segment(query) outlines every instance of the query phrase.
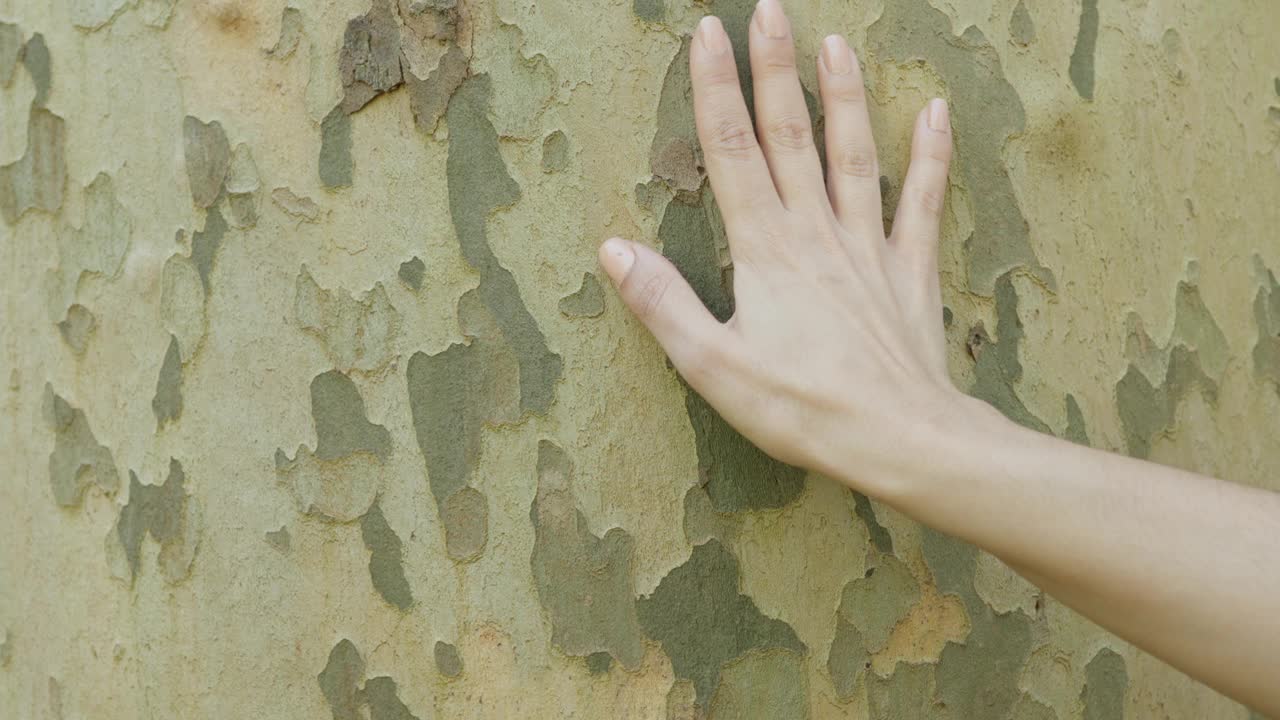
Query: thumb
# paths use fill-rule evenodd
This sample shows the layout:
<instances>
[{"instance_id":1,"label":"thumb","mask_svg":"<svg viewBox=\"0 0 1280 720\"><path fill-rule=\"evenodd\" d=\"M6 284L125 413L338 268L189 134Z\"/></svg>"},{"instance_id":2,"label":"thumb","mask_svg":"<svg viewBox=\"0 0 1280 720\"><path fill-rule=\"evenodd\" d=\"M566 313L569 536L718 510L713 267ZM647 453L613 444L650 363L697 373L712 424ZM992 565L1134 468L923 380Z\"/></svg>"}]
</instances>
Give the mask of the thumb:
<instances>
[{"instance_id":1,"label":"thumb","mask_svg":"<svg viewBox=\"0 0 1280 720\"><path fill-rule=\"evenodd\" d=\"M684 278L669 260L650 248L618 238L611 238L600 246L599 261L617 288L625 304L646 326L665 350L678 371L690 381L711 369L710 355L723 350L727 328L713 317Z\"/></svg>"}]
</instances>

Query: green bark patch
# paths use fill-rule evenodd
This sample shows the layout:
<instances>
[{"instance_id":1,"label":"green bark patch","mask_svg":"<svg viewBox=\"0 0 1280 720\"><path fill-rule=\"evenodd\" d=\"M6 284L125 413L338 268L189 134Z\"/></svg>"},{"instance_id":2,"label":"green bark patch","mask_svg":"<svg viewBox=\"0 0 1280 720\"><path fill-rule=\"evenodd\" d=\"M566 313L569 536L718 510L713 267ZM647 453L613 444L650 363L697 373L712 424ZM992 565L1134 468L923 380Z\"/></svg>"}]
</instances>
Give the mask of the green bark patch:
<instances>
[{"instance_id":1,"label":"green bark patch","mask_svg":"<svg viewBox=\"0 0 1280 720\"><path fill-rule=\"evenodd\" d=\"M343 373L333 370L316 376L310 384L311 408L317 440L314 452L301 444L293 459L288 458L283 449L277 449L275 458L277 474L293 495L300 511L345 523L363 516L373 503L379 489L384 464L392 450L390 434L384 427L368 420L363 400L356 385Z\"/></svg>"},{"instance_id":2,"label":"green bark patch","mask_svg":"<svg viewBox=\"0 0 1280 720\"><path fill-rule=\"evenodd\" d=\"M450 212L464 258L481 276L476 292L496 321L504 338L519 360L521 410L544 415L554 401L556 384L562 373L562 359L548 348L545 337L523 302L514 276L500 264L489 245L486 234L486 221L494 211L512 204L520 197L520 189L508 173L499 149L497 133L488 117L490 82L485 74L468 78L454 95L448 106L449 147L447 171Z\"/></svg>"},{"instance_id":3,"label":"green bark patch","mask_svg":"<svg viewBox=\"0 0 1280 720\"><path fill-rule=\"evenodd\" d=\"M469 69L469 57L455 44L450 44L434 70L429 73L425 79L420 79L406 69L405 80L410 98L410 107L419 130L426 133L434 132L440 120L445 114L451 98L465 79Z\"/></svg>"},{"instance_id":4,"label":"green bark patch","mask_svg":"<svg viewBox=\"0 0 1280 720\"><path fill-rule=\"evenodd\" d=\"M75 355L82 356L86 350L88 343L96 324L95 319L91 311L83 305L73 304L67 309L66 318L58 322L58 329L61 336Z\"/></svg>"},{"instance_id":5,"label":"green bark patch","mask_svg":"<svg viewBox=\"0 0 1280 720\"><path fill-rule=\"evenodd\" d=\"M353 171L352 148L352 131L350 117L343 111L341 106L335 106L321 122L321 144L318 163L319 176L323 185L328 188L349 187L352 183Z\"/></svg>"},{"instance_id":6,"label":"green bark patch","mask_svg":"<svg viewBox=\"0 0 1280 720\"><path fill-rule=\"evenodd\" d=\"M651 595L638 598L635 605L644 634L660 643L671 660L676 678L689 680L695 685L698 706L707 707L720 682L722 670L727 663L753 650L783 649L803 654L808 651L792 628L783 621L765 616L750 598L739 591L739 563L729 550L715 539L694 547L689 560L669 572Z\"/></svg>"},{"instance_id":7,"label":"green bark patch","mask_svg":"<svg viewBox=\"0 0 1280 720\"><path fill-rule=\"evenodd\" d=\"M467 75L469 59L457 44L458 11L456 1L411 2L390 0L373 0L369 12L348 22L339 54L339 74L345 92L338 109L349 116L377 97L404 85L408 88L410 105L418 128L427 133L433 132L452 95Z\"/></svg>"},{"instance_id":8,"label":"green bark patch","mask_svg":"<svg viewBox=\"0 0 1280 720\"><path fill-rule=\"evenodd\" d=\"M755 651L729 663L722 671L721 679L710 705L708 716L709 720L801 720L809 718L808 679L801 654L785 650L771 650L765 652Z\"/></svg>"},{"instance_id":9,"label":"green bark patch","mask_svg":"<svg viewBox=\"0 0 1280 720\"><path fill-rule=\"evenodd\" d=\"M413 715L408 708L398 697L397 685L391 677L379 676L366 681L364 691L365 698L369 707L369 720L418 720L417 716Z\"/></svg>"},{"instance_id":10,"label":"green bark patch","mask_svg":"<svg viewBox=\"0 0 1280 720\"><path fill-rule=\"evenodd\" d=\"M349 115L359 110L376 97L399 86L403 80L401 60L401 40L397 15L390 0L373 0L371 8L367 13L351 20L346 27L339 55L339 70L344 93L340 107L342 112Z\"/></svg>"},{"instance_id":11,"label":"green bark patch","mask_svg":"<svg viewBox=\"0 0 1280 720\"><path fill-rule=\"evenodd\" d=\"M873 654L884 649L894 628L904 618L919 599L920 595L918 584L908 568L894 556L882 556L879 565L868 570L865 577L849 582L843 590L838 612L839 617L857 628L865 644L866 649Z\"/></svg>"},{"instance_id":12,"label":"green bark patch","mask_svg":"<svg viewBox=\"0 0 1280 720\"><path fill-rule=\"evenodd\" d=\"M721 512L728 512L778 508L788 505L800 495L804 488L805 471L773 459L730 426L708 403L691 389L686 389L686 409L695 432L700 478L715 509Z\"/></svg>"},{"instance_id":13,"label":"green bark patch","mask_svg":"<svg viewBox=\"0 0 1280 720\"><path fill-rule=\"evenodd\" d=\"M1188 392L1197 387L1212 399L1216 397L1217 385L1204 374L1194 353L1179 345L1171 355L1167 373L1159 385L1154 385L1136 367L1130 366L1116 386L1116 400L1129 454L1143 459L1149 456L1152 441L1173 426L1178 403Z\"/></svg>"},{"instance_id":14,"label":"green bark patch","mask_svg":"<svg viewBox=\"0 0 1280 720\"><path fill-rule=\"evenodd\" d=\"M1261 259L1255 259L1262 282L1254 298L1253 309L1254 318L1258 328L1258 337L1252 352L1255 375L1261 379L1275 384L1280 393L1280 287L1273 272L1261 266Z\"/></svg>"},{"instance_id":15,"label":"green bark patch","mask_svg":"<svg viewBox=\"0 0 1280 720\"><path fill-rule=\"evenodd\" d=\"M27 42L22 51L22 62L33 82L35 93L32 103L33 108L45 108L52 85L52 71L51 56L42 34L36 32Z\"/></svg>"},{"instance_id":16,"label":"green bark patch","mask_svg":"<svg viewBox=\"0 0 1280 720\"><path fill-rule=\"evenodd\" d=\"M267 543L277 550L283 553L288 553L291 548L291 536L286 526L281 526L279 529L265 532L265 539Z\"/></svg>"},{"instance_id":17,"label":"green bark patch","mask_svg":"<svg viewBox=\"0 0 1280 720\"><path fill-rule=\"evenodd\" d=\"M500 336L489 335L482 322L476 322L482 326L468 344L454 344L433 356L419 351L409 358L406 373L410 407L418 443L425 460L430 488L437 503L442 503L455 492L466 486L472 469L479 462L481 433L486 425L498 425L513 422L519 418L518 361ZM460 316L482 321L488 315L477 297L469 293L459 302Z\"/></svg>"},{"instance_id":18,"label":"green bark patch","mask_svg":"<svg viewBox=\"0 0 1280 720\"><path fill-rule=\"evenodd\" d=\"M850 582L844 587L838 611L834 639L828 658L828 669L840 697L851 696L870 656L884 649L894 628L905 618L920 596L918 584L906 566L893 555L882 555L878 566L869 569L864 577Z\"/></svg>"},{"instance_id":19,"label":"green bark patch","mask_svg":"<svg viewBox=\"0 0 1280 720\"><path fill-rule=\"evenodd\" d=\"M907 720L948 720L954 717L966 720L970 717L951 713L948 707L940 704L935 698L934 665L899 663L889 677L881 678L873 673L869 675L867 692L869 717L878 719ZM996 720L1002 717L998 715L972 716L974 720Z\"/></svg>"},{"instance_id":20,"label":"green bark patch","mask_svg":"<svg viewBox=\"0 0 1280 720\"><path fill-rule=\"evenodd\" d=\"M342 291L321 288L304 265L298 275L295 288L294 317L301 328L318 339L336 368L345 371L372 371L380 369L391 360L400 329L400 318L381 282L375 284L373 288L355 297Z\"/></svg>"},{"instance_id":21,"label":"green bark patch","mask_svg":"<svg viewBox=\"0 0 1280 720\"><path fill-rule=\"evenodd\" d=\"M185 164L193 201L199 208L209 208L215 203L221 194L230 167L231 149L226 135L220 123L216 121L206 123L192 116L186 116L182 128Z\"/></svg>"},{"instance_id":22,"label":"green bark patch","mask_svg":"<svg viewBox=\"0 0 1280 720\"><path fill-rule=\"evenodd\" d=\"M1031 649L1032 637L1031 620L1021 612L997 613L982 601L974 585L978 548L928 528L924 528L922 550L939 592L957 595L963 603L970 622L970 632L963 643L947 642L935 667L936 698L959 718L1005 718L1019 698L1018 680Z\"/></svg>"},{"instance_id":23,"label":"green bark patch","mask_svg":"<svg viewBox=\"0 0 1280 720\"><path fill-rule=\"evenodd\" d=\"M317 437L316 459L330 460L362 452L386 459L391 449L390 435L385 427L370 422L367 418L364 402L355 384L345 375L335 369L316 376L311 383L311 402Z\"/></svg>"},{"instance_id":24,"label":"green bark patch","mask_svg":"<svg viewBox=\"0 0 1280 720\"><path fill-rule=\"evenodd\" d=\"M1153 440L1173 429L1179 403L1197 389L1212 403L1217 402L1218 382L1229 360L1227 340L1192 283L1184 280L1179 283L1176 293L1174 329L1168 342L1161 346L1147 334L1139 318L1133 314L1128 319L1130 330L1126 342L1126 351L1131 363L1115 388L1116 403L1129 454L1141 458L1149 457ZM1194 265L1188 269L1194 275Z\"/></svg>"},{"instance_id":25,"label":"green bark patch","mask_svg":"<svg viewBox=\"0 0 1280 720\"><path fill-rule=\"evenodd\" d=\"M260 177L250 149L246 144L240 143L234 148L227 176L224 185L228 199L228 206L231 212L233 226L242 229L252 227L256 224L258 217L258 201L257 194L261 187Z\"/></svg>"},{"instance_id":26,"label":"green bark patch","mask_svg":"<svg viewBox=\"0 0 1280 720\"><path fill-rule=\"evenodd\" d=\"M686 386L686 407L696 438L700 478L716 510L723 512L783 507L799 496L804 486L805 471L771 458L734 429L698 394ZM712 210L703 203L701 194L695 201L679 195L668 204L659 229L664 253L680 271L713 315L723 321L733 315L730 273L721 265L718 245L721 241L711 216Z\"/></svg>"},{"instance_id":27,"label":"green bark patch","mask_svg":"<svg viewBox=\"0 0 1280 720\"><path fill-rule=\"evenodd\" d=\"M334 720L363 720L359 709L363 703L363 695L360 688L365 672L365 664L356 647L350 640L342 639L330 652L327 663L317 677L322 692L329 706Z\"/></svg>"},{"instance_id":28,"label":"green bark patch","mask_svg":"<svg viewBox=\"0 0 1280 720\"><path fill-rule=\"evenodd\" d=\"M62 205L66 175L65 148L65 124L62 118L45 109L32 106L29 116L26 149L22 157L12 163L0 167L0 214L8 224L13 224L28 210L36 209L55 214Z\"/></svg>"},{"instance_id":29,"label":"green bark patch","mask_svg":"<svg viewBox=\"0 0 1280 720\"><path fill-rule=\"evenodd\" d=\"M44 108L52 83L51 57L42 35L38 33L15 51L13 47L22 41L17 25L3 24L0 28L0 85L7 86L12 79L16 62L20 59L32 80L35 91L29 110L26 144L24 155L12 163L0 167L0 215L7 224L14 224L27 210L36 209L55 214L62 204L67 172L65 157L65 125L64 120Z\"/></svg>"},{"instance_id":30,"label":"green bark patch","mask_svg":"<svg viewBox=\"0 0 1280 720\"><path fill-rule=\"evenodd\" d=\"M1078 403L1073 395L1067 394L1065 399L1067 423L1063 437L1078 444L1088 446L1090 442L1083 413Z\"/></svg>"},{"instance_id":31,"label":"green bark patch","mask_svg":"<svg viewBox=\"0 0 1280 720\"><path fill-rule=\"evenodd\" d=\"M370 553L369 570L373 586L386 601L401 611L407 610L413 603L413 596L402 566L402 542L387 522L377 501L361 519L361 533L364 544Z\"/></svg>"},{"instance_id":32,"label":"green bark patch","mask_svg":"<svg viewBox=\"0 0 1280 720\"><path fill-rule=\"evenodd\" d=\"M651 22L655 23L660 22L665 18L666 10L665 0L633 0L633 11L636 17L647 22Z\"/></svg>"},{"instance_id":33,"label":"green bark patch","mask_svg":"<svg viewBox=\"0 0 1280 720\"><path fill-rule=\"evenodd\" d=\"M560 312L569 318L593 318L603 314L605 307L605 298L603 289L598 279L592 273L584 273L580 288L573 293L562 298L559 303Z\"/></svg>"},{"instance_id":34,"label":"green bark patch","mask_svg":"<svg viewBox=\"0 0 1280 720\"><path fill-rule=\"evenodd\" d=\"M304 36L304 16L299 8L287 7L282 11L280 23L280 31L275 45L267 52L268 56L278 60L288 59L296 50L300 41Z\"/></svg>"},{"instance_id":35,"label":"green bark patch","mask_svg":"<svg viewBox=\"0 0 1280 720\"><path fill-rule=\"evenodd\" d=\"M180 463L171 457L167 479L160 485L142 485L135 472L130 472L129 501L121 511L114 531L128 562L131 578L137 577L141 561L141 551L144 537L149 534L160 546L158 563L166 580L174 584L188 575L195 551L197 530L185 486L186 476Z\"/></svg>"},{"instance_id":36,"label":"green bark patch","mask_svg":"<svg viewBox=\"0 0 1280 720\"><path fill-rule=\"evenodd\" d=\"M569 143L567 135L562 130L555 130L543 139L541 165L544 172L556 172L566 169L569 163Z\"/></svg>"},{"instance_id":37,"label":"green bark patch","mask_svg":"<svg viewBox=\"0 0 1280 720\"><path fill-rule=\"evenodd\" d=\"M893 543L892 538L886 527L881 524L876 516L874 508L869 498L865 495L851 490L855 504L855 514L864 524L868 531L869 537L874 547L882 554L893 554Z\"/></svg>"},{"instance_id":38,"label":"green bark patch","mask_svg":"<svg viewBox=\"0 0 1280 720\"><path fill-rule=\"evenodd\" d=\"M0 22L0 88L9 86L22 59L23 51L22 33L20 27L15 24Z\"/></svg>"},{"instance_id":39,"label":"green bark patch","mask_svg":"<svg viewBox=\"0 0 1280 720\"><path fill-rule=\"evenodd\" d=\"M705 173L693 115L692 92L689 71L689 40L686 36L679 51L668 67L659 99L657 126L650 150L650 167L652 174L676 192L697 192L702 187ZM732 43L741 87L748 110L754 115L753 88L748 51L747 29L755 8L753 0L711 0L705 3L707 13L719 16ZM810 117L815 123L814 139L821 159L825 162L820 104L808 88L802 86L802 92Z\"/></svg>"},{"instance_id":40,"label":"green bark patch","mask_svg":"<svg viewBox=\"0 0 1280 720\"><path fill-rule=\"evenodd\" d=\"M539 444L537 468L537 493L529 511L535 532L531 561L536 590L552 626L552 642L568 655L584 657L603 652L618 660L625 668L633 670L639 666L643 653L632 572L633 540L625 531L613 527L600 538L591 532L587 519L578 507L573 490L573 468L568 456L555 444L545 440Z\"/></svg>"},{"instance_id":41,"label":"green bark patch","mask_svg":"<svg viewBox=\"0 0 1280 720\"><path fill-rule=\"evenodd\" d=\"M416 291L421 290L425 276L426 265L420 258L416 256L400 264L398 271L398 276L407 286Z\"/></svg>"},{"instance_id":42,"label":"green bark patch","mask_svg":"<svg viewBox=\"0 0 1280 720\"><path fill-rule=\"evenodd\" d=\"M1083 0L1080 22L1075 46L1070 59L1069 75L1073 85L1081 98L1091 101L1094 96L1095 74L1095 57L1100 18L1098 8L1098 0Z\"/></svg>"},{"instance_id":43,"label":"green bark patch","mask_svg":"<svg viewBox=\"0 0 1280 720\"><path fill-rule=\"evenodd\" d=\"M1081 701L1084 707L1083 720L1122 720L1124 713L1125 698L1128 686L1128 678L1125 660L1122 656L1108 648L1101 648L1085 667L1085 684L1081 692Z\"/></svg>"},{"instance_id":44,"label":"green bark patch","mask_svg":"<svg viewBox=\"0 0 1280 720\"><path fill-rule=\"evenodd\" d=\"M106 278L114 278L119 275L131 242L132 220L128 212L118 201L111 176L100 172L84 190L82 223L79 228L57 233L59 267L47 275L51 316L57 317L74 303L80 281L87 273Z\"/></svg>"},{"instance_id":45,"label":"green bark patch","mask_svg":"<svg viewBox=\"0 0 1280 720\"><path fill-rule=\"evenodd\" d=\"M488 503L483 493L471 487L463 487L451 493L439 507L441 521L445 532L446 553L453 561L462 562L477 559L485 548L488 538Z\"/></svg>"},{"instance_id":46,"label":"green bark patch","mask_svg":"<svg viewBox=\"0 0 1280 720\"><path fill-rule=\"evenodd\" d=\"M97 441L82 410L75 408L54 392L51 385L45 384L43 410L46 421L54 434L54 448L49 459L49 475L55 502L61 507L77 507L81 503L85 489L92 483L105 492L114 492L119 484L119 477L111 452Z\"/></svg>"},{"instance_id":47,"label":"green bark patch","mask_svg":"<svg viewBox=\"0 0 1280 720\"><path fill-rule=\"evenodd\" d=\"M153 412L157 421L157 428L163 427L166 423L179 419L183 408L183 403L181 391L182 379L182 360L177 338L172 334L159 373L155 394L152 403Z\"/></svg>"},{"instance_id":48,"label":"green bark patch","mask_svg":"<svg viewBox=\"0 0 1280 720\"><path fill-rule=\"evenodd\" d=\"M1013 268L1025 267L1052 287L1052 274L1039 263L1030 244L1028 223L1020 207L1009 172L1003 160L1003 150L1010 137L1025 131L1025 112L1018 93L1005 76L998 54L978 28L970 27L960 36L953 35L949 18L925 0L907 0L886 4L883 14L868 30L868 48L877 60L906 66L924 62L944 81L952 101L951 109L957 153L953 176L969 188L975 231L964 241L969 290L989 297L997 279Z\"/></svg>"},{"instance_id":49,"label":"green bark patch","mask_svg":"<svg viewBox=\"0 0 1280 720\"><path fill-rule=\"evenodd\" d=\"M366 720L364 709L368 710L367 720L418 720L399 698L397 685L392 677L380 676L364 680L366 665L357 648L349 639L343 639L336 644L330 652L325 666L317 676L317 681L334 720Z\"/></svg>"},{"instance_id":50,"label":"green bark patch","mask_svg":"<svg viewBox=\"0 0 1280 720\"><path fill-rule=\"evenodd\" d=\"M467 484L472 469L479 462L481 433L484 427L513 423L521 417L518 359L505 339L495 320L475 291L470 291L459 300L459 322L471 342L464 344L457 343L434 355L418 352L409 357L406 374L410 406L417 440L425 460L432 494L439 505Z\"/></svg>"},{"instance_id":51,"label":"green bark patch","mask_svg":"<svg viewBox=\"0 0 1280 720\"><path fill-rule=\"evenodd\" d=\"M1029 694L1023 693L1014 708L1011 718L1015 720L1059 720L1056 712L1050 707L1033 698Z\"/></svg>"},{"instance_id":52,"label":"green bark patch","mask_svg":"<svg viewBox=\"0 0 1280 720\"><path fill-rule=\"evenodd\" d=\"M1020 0L1010 17L1009 32L1011 40L1016 44L1024 47L1030 45L1036 38L1036 32L1033 19L1026 5L1025 0Z\"/></svg>"},{"instance_id":53,"label":"green bark patch","mask_svg":"<svg viewBox=\"0 0 1280 720\"><path fill-rule=\"evenodd\" d=\"M590 674L595 675L607 674L613 663L613 656L607 652L596 652L586 656L585 663Z\"/></svg>"},{"instance_id":54,"label":"green bark patch","mask_svg":"<svg viewBox=\"0 0 1280 720\"><path fill-rule=\"evenodd\" d=\"M486 75L467 77L448 104L449 147L447 175L450 212L464 260L480 275L478 288L463 295L458 304L458 320L467 342L454 344L433 356L419 351L410 357L405 374L416 437L427 466L429 485L440 510L450 554L455 560L472 560L483 548L487 535L487 505L478 491L460 495L479 459L482 428L517 422L527 414L546 414L555 399L555 387L562 373L562 358L549 349L544 335L524 303L513 275L501 265L488 243L485 224L492 213L517 201L521 190L508 173L500 152L497 132L488 117L490 82Z\"/></svg>"},{"instance_id":55,"label":"green bark patch","mask_svg":"<svg viewBox=\"0 0 1280 720\"><path fill-rule=\"evenodd\" d=\"M858 679L863 675L869 665L870 655L859 631L853 624L838 616L835 630L827 661L827 670L831 677L838 696L846 699L852 697L855 691Z\"/></svg>"},{"instance_id":56,"label":"green bark patch","mask_svg":"<svg viewBox=\"0 0 1280 720\"><path fill-rule=\"evenodd\" d=\"M975 362L974 383L969 394L991 404L1011 420L1025 427L1044 433L1051 433L1050 428L1027 408L1016 392L1016 385L1021 379L1023 370L1019 357L1019 346L1025 335L1021 319L1018 314L1018 299L1011 272L999 277L994 287L997 319L996 340L992 341L980 326L970 333L969 352Z\"/></svg>"},{"instance_id":57,"label":"green bark patch","mask_svg":"<svg viewBox=\"0 0 1280 720\"><path fill-rule=\"evenodd\" d=\"M199 274L206 296L208 295L211 285L211 276L217 252L229 228L220 210L216 207L210 207L206 213L204 228L193 233L191 247L191 260Z\"/></svg>"},{"instance_id":58,"label":"green bark patch","mask_svg":"<svg viewBox=\"0 0 1280 720\"><path fill-rule=\"evenodd\" d=\"M701 155L692 108L692 91L689 70L689 54L690 40L685 38L678 53L669 65L659 99L655 134L651 144L649 160L651 173L674 191L696 192L702 185L705 174L701 164Z\"/></svg>"},{"instance_id":59,"label":"green bark patch","mask_svg":"<svg viewBox=\"0 0 1280 720\"><path fill-rule=\"evenodd\" d=\"M456 678L462 675L464 668L462 659L455 645L441 641L437 641L434 646L433 653L436 666L441 675L447 678Z\"/></svg>"}]
</instances>

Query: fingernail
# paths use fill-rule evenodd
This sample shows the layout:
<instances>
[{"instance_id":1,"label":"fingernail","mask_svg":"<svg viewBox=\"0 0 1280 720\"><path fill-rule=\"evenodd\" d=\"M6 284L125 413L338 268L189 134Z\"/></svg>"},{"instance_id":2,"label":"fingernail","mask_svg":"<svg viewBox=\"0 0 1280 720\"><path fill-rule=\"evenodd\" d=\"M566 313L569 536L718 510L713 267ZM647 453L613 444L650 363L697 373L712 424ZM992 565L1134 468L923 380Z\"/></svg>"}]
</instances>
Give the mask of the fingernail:
<instances>
[{"instance_id":1,"label":"fingernail","mask_svg":"<svg viewBox=\"0 0 1280 720\"><path fill-rule=\"evenodd\" d=\"M698 29L699 40L706 51L716 54L727 52L730 48L729 40L719 19L714 16L706 16L700 21Z\"/></svg>"},{"instance_id":2,"label":"fingernail","mask_svg":"<svg viewBox=\"0 0 1280 720\"><path fill-rule=\"evenodd\" d=\"M759 0L756 8L755 15L760 29L767 37L778 39L787 37L788 22L780 4L777 0Z\"/></svg>"},{"instance_id":3,"label":"fingernail","mask_svg":"<svg viewBox=\"0 0 1280 720\"><path fill-rule=\"evenodd\" d=\"M949 126L949 113L947 104L945 100L936 98L930 101L928 123L931 130L945 132Z\"/></svg>"},{"instance_id":4,"label":"fingernail","mask_svg":"<svg viewBox=\"0 0 1280 720\"><path fill-rule=\"evenodd\" d=\"M823 45L823 61L828 71L833 74L840 75L849 73L852 68L851 52L840 35L832 35L825 38Z\"/></svg>"},{"instance_id":5,"label":"fingernail","mask_svg":"<svg viewBox=\"0 0 1280 720\"><path fill-rule=\"evenodd\" d=\"M615 284L621 284L626 278L635 262L635 253L627 241L615 237L607 240L602 246L601 263Z\"/></svg>"}]
</instances>

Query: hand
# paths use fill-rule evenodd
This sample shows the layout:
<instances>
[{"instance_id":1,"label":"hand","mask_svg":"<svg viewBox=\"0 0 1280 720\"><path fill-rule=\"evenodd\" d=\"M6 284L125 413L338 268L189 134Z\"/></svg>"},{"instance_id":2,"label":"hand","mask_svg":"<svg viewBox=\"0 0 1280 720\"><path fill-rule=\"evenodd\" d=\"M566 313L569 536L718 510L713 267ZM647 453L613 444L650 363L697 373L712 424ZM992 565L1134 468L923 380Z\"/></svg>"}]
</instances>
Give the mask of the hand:
<instances>
[{"instance_id":1,"label":"hand","mask_svg":"<svg viewBox=\"0 0 1280 720\"><path fill-rule=\"evenodd\" d=\"M704 17L689 50L696 122L705 162L725 223L734 266L735 315L722 325L710 314L672 263L650 248L614 237L601 245L600 261L626 302L659 341L682 376L739 431L777 459L825 473L880 496L907 454L928 450L910 446L923 424L935 424L965 402L947 375L936 249L952 145L947 104L936 98L916 118L910 167L889 237L882 224L878 165L858 62L841 36L826 37L817 70L826 121L827 176L825 185L796 68L790 26L777 0L760 0L750 25L749 41L758 128L753 129L739 85L731 43L717 17Z\"/></svg>"}]
</instances>

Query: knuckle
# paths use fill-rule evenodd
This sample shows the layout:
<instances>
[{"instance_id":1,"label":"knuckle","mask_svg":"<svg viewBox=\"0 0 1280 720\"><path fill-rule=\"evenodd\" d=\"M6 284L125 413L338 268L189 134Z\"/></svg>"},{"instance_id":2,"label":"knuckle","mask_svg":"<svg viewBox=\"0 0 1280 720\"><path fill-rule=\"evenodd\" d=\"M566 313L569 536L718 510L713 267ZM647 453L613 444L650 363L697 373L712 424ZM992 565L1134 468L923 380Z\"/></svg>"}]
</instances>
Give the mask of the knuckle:
<instances>
[{"instance_id":1,"label":"knuckle","mask_svg":"<svg viewBox=\"0 0 1280 720\"><path fill-rule=\"evenodd\" d=\"M635 288L633 298L633 305L636 315L642 320L647 321L657 316L662 307L673 279L667 273L657 273L646 278Z\"/></svg>"},{"instance_id":2,"label":"knuckle","mask_svg":"<svg viewBox=\"0 0 1280 720\"><path fill-rule=\"evenodd\" d=\"M859 104L864 102L866 97L865 87L861 80L845 75L845 79L832 83L825 93L827 101L843 104Z\"/></svg>"},{"instance_id":3,"label":"knuckle","mask_svg":"<svg viewBox=\"0 0 1280 720\"><path fill-rule=\"evenodd\" d=\"M842 175L863 179L879 179L878 161L874 152L857 145L846 144L837 147L834 153L834 163L836 171Z\"/></svg>"},{"instance_id":4,"label":"knuckle","mask_svg":"<svg viewBox=\"0 0 1280 720\"><path fill-rule=\"evenodd\" d=\"M935 161L941 165L941 170L945 172L950 162L952 151L950 143L944 142L938 142L936 143L930 143L925 149L925 156L931 160Z\"/></svg>"},{"instance_id":5,"label":"knuckle","mask_svg":"<svg viewBox=\"0 0 1280 720\"><path fill-rule=\"evenodd\" d=\"M914 204L932 214L939 214L943 209L945 197L945 188L938 189L916 185L908 187L905 192Z\"/></svg>"},{"instance_id":6,"label":"knuckle","mask_svg":"<svg viewBox=\"0 0 1280 720\"><path fill-rule=\"evenodd\" d=\"M735 67L730 61L713 63L701 64L695 69L695 78L709 88L723 88L727 91L739 90L739 76Z\"/></svg>"},{"instance_id":7,"label":"knuckle","mask_svg":"<svg viewBox=\"0 0 1280 720\"><path fill-rule=\"evenodd\" d=\"M754 132L750 125L734 118L721 118L712 122L707 135L707 148L709 152L728 157L745 157L757 148L757 141Z\"/></svg>"},{"instance_id":8,"label":"knuckle","mask_svg":"<svg viewBox=\"0 0 1280 720\"><path fill-rule=\"evenodd\" d=\"M694 338L683 348L679 371L686 379L692 382L699 382L714 376L723 365L723 358L718 345L703 338Z\"/></svg>"},{"instance_id":9,"label":"knuckle","mask_svg":"<svg viewBox=\"0 0 1280 720\"><path fill-rule=\"evenodd\" d=\"M770 144L778 147L795 150L804 149L812 145L813 141L811 125L807 117L802 117L798 115L784 115L769 122L766 127L766 136Z\"/></svg>"},{"instance_id":10,"label":"knuckle","mask_svg":"<svg viewBox=\"0 0 1280 720\"><path fill-rule=\"evenodd\" d=\"M788 76L793 75L796 71L794 52L789 45L785 48L780 48L774 51L762 53L753 66L753 71L765 75L779 75Z\"/></svg>"}]
</instances>

